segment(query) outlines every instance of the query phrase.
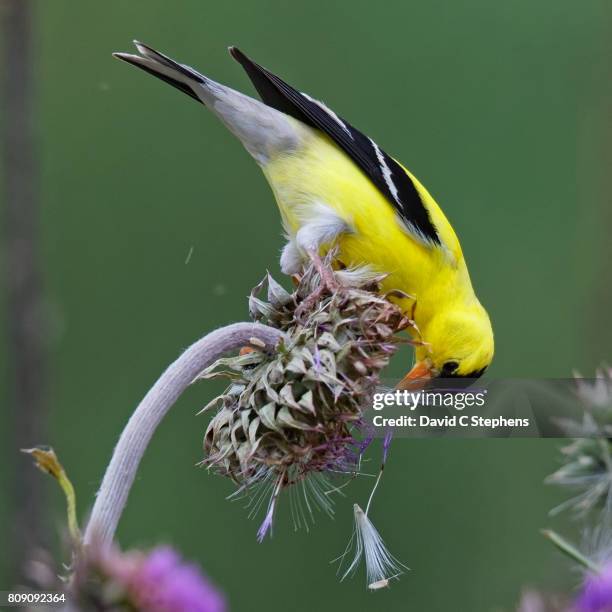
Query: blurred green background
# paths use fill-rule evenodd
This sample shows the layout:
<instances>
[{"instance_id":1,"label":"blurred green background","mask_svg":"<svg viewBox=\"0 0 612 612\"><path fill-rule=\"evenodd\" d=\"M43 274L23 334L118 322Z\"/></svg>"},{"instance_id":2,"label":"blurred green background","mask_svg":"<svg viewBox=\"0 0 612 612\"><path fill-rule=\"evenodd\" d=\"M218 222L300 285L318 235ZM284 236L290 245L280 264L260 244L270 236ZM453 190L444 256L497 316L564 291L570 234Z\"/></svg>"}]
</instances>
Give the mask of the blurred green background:
<instances>
[{"instance_id":1,"label":"blurred green background","mask_svg":"<svg viewBox=\"0 0 612 612\"><path fill-rule=\"evenodd\" d=\"M103 3L56 1L35 3L36 119L40 158L44 272L50 322L50 429L48 442L58 451L74 482L83 514L90 505L115 442L129 414L164 367L187 345L213 327L247 317L246 293L268 269L277 274L282 239L275 203L259 170L239 144L205 109L158 81L110 58L112 50L130 50L135 37L227 84L253 94L247 78L225 50L234 43L294 85L329 104L412 169L436 197L459 233L479 296L491 313L496 334L496 357L490 376L568 376L575 367L587 373L610 354L609 199L610 10L604 1L553 0L389 2L378 4L361 0L293 2L109 1ZM558 440L396 441L374 508L374 519L394 554L413 569L388 591L366 594L363 575L340 584L329 561L343 550L351 531L351 503L364 500L371 482L354 481L338 505L335 522L321 516L310 533L293 532L285 505L273 538L259 546L241 503L224 500L233 485L196 468L207 418L193 416L221 386L207 382L190 389L159 429L146 455L117 536L124 548L170 541L202 566L228 595L233 610L459 610L469 612L515 609L523 585L538 585L550 590L569 590L577 578L537 530L547 525L567 530L567 518L551 519L546 514L563 496L541 483L557 464ZM0 505L1 542L7 541L14 509L6 486ZM53 528L63 522L63 501L51 487L45 512ZM11 445L11 420L3 409L0 423L12 462L25 461ZM12 569L10 549L3 550L0 588L4 588ZM4 387L10 375L10 353L0 352ZM408 355L393 363L390 376L405 372ZM9 461L0 471L5 486L15 465Z\"/></svg>"}]
</instances>

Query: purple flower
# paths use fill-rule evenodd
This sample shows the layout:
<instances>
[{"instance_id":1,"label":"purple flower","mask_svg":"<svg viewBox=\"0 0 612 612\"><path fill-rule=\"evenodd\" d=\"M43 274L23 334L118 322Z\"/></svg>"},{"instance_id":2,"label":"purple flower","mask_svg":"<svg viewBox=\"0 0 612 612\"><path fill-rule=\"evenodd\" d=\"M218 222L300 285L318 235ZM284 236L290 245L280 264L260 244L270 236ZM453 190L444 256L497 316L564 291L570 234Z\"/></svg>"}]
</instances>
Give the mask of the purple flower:
<instances>
[{"instance_id":1,"label":"purple flower","mask_svg":"<svg viewBox=\"0 0 612 612\"><path fill-rule=\"evenodd\" d=\"M612 563L605 564L599 573L591 573L587 574L583 588L576 602L576 609L580 612L612 612Z\"/></svg>"},{"instance_id":2,"label":"purple flower","mask_svg":"<svg viewBox=\"0 0 612 612\"><path fill-rule=\"evenodd\" d=\"M171 547L163 546L146 553L139 551L122 552L115 548L104 551L92 549L77 568L76 594L80 601L95 603L99 610L124 609L114 607L121 601L129 605L130 609L140 612L225 612L227 608L224 596L214 587L195 564L187 563ZM119 601L113 601L116 596Z\"/></svg>"}]
</instances>

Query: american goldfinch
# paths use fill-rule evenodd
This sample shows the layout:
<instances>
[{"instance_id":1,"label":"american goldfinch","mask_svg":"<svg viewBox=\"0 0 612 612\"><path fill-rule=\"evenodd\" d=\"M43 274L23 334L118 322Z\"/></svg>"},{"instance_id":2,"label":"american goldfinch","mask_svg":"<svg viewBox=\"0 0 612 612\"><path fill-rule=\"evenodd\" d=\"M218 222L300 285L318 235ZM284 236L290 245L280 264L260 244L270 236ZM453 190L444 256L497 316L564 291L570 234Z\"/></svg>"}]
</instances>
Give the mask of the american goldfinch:
<instances>
[{"instance_id":1,"label":"american goldfinch","mask_svg":"<svg viewBox=\"0 0 612 612\"><path fill-rule=\"evenodd\" d=\"M261 168L276 197L287 239L280 261L283 272L293 274L300 270L304 259L335 247L339 261L357 274L387 273L382 288L404 292L406 296L395 298L406 313L415 323L415 364L399 386L409 386L414 380L435 377L479 377L491 362L494 349L493 332L488 314L475 295L458 238L438 204L412 173L382 150L375 141L359 131L321 102L295 89L232 46L229 51L245 70L263 101L258 101L219 83L139 42L134 42L139 54L115 53L116 57L142 69L175 87L210 109L240 141Z\"/></svg>"}]
</instances>

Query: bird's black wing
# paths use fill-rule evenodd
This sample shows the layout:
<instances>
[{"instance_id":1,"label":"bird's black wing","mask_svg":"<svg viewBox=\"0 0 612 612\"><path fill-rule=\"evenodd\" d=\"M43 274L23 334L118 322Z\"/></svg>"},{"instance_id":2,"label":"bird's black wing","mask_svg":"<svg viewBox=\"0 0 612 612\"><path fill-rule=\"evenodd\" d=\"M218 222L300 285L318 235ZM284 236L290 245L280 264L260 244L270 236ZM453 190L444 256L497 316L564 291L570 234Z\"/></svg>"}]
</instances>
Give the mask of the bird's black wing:
<instances>
[{"instance_id":1,"label":"bird's black wing","mask_svg":"<svg viewBox=\"0 0 612 612\"><path fill-rule=\"evenodd\" d=\"M250 59L235 47L230 47L230 53L244 68L264 103L326 133L358 166L370 179L396 209L407 227L420 239L429 243L440 244L440 238L416 187L411 178L397 162L383 151L374 141L349 124L320 102L298 91L270 72Z\"/></svg>"}]
</instances>

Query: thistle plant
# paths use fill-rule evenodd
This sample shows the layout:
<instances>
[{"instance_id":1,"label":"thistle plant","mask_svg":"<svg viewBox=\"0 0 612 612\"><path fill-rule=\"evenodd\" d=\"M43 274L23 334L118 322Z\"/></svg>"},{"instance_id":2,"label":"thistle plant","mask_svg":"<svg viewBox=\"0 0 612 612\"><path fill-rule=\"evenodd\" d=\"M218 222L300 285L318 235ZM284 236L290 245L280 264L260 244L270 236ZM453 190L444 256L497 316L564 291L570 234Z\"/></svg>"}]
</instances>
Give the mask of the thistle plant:
<instances>
[{"instance_id":1,"label":"thistle plant","mask_svg":"<svg viewBox=\"0 0 612 612\"><path fill-rule=\"evenodd\" d=\"M576 612L612 612L612 492L612 368L598 369L594 383L576 378L576 393L584 409L583 419L578 422L567 420L562 422L565 432L574 437L570 444L562 448L563 464L546 482L577 490L578 494L553 510L557 512L568 507L573 508L579 518L585 519L591 510L599 509L598 522L594 528L588 526L584 527L582 551L556 533L548 531L543 532L558 549L572 559L584 572L583 583L571 609Z\"/></svg>"},{"instance_id":2,"label":"thistle plant","mask_svg":"<svg viewBox=\"0 0 612 612\"><path fill-rule=\"evenodd\" d=\"M63 486L68 502L73 556L68 583L80 609L216 612L223 609L221 596L206 597L206 581L191 566L187 566L170 550L120 552L114 534L141 459L157 426L185 389L196 381L222 375L231 379L229 387L202 410L214 413L205 432L203 466L236 482L236 495L251 495L251 512L256 512L267 501L265 516L256 536L261 541L270 532L281 494L288 490L293 502L295 524L308 525L317 506L331 516L334 512L331 495L358 473L362 456L372 437L364 428L364 413L379 382L379 376L400 343L396 334L413 324L379 287L383 278L362 270L333 270L331 252L323 262L316 256L294 280L296 289L289 293L268 275L253 291L248 302L252 322L232 324L212 332L193 344L162 374L133 413L117 443L82 537L76 521L74 492L55 456L42 449L29 450L41 468L53 474ZM370 590L385 588L405 567L390 554L368 515L389 451L390 435L383 444L383 463L365 511L354 504L355 530L342 561L353 543L356 552L343 578L353 572L363 556ZM348 481L337 487L330 479L344 476ZM195 601L207 602L205 607L195 607ZM406 297L396 291L393 297Z\"/></svg>"},{"instance_id":3,"label":"thistle plant","mask_svg":"<svg viewBox=\"0 0 612 612\"><path fill-rule=\"evenodd\" d=\"M590 383L579 378L576 379L576 393L584 408L583 419L579 422L564 420L563 425L566 432L573 437L572 441L562 449L563 466L547 478L547 483L562 486L579 493L553 510L554 513L567 508L573 508L580 517L597 507L608 514L612 507L612 369L606 367L598 370L594 382Z\"/></svg>"},{"instance_id":4,"label":"thistle plant","mask_svg":"<svg viewBox=\"0 0 612 612\"><path fill-rule=\"evenodd\" d=\"M293 499L295 525L308 524L316 506L331 515L333 510L329 493L335 489L328 478L339 475L353 476L357 472L361 455L369 440L362 430L363 414L379 381L379 375L397 348L397 332L411 325L400 309L379 293L381 277L370 276L357 285L344 286L342 274L334 275L327 261L318 266L312 263L296 281L296 289L290 294L269 275L253 290L249 300L250 314L255 321L283 332L283 338L273 353L254 347L235 357L220 359L201 374L202 378L221 376L229 378L232 383L202 411L218 408L207 428L204 440L205 458L201 464L237 482L239 493L253 493L252 511L256 513L268 490L267 511L258 532L260 542L272 528L273 518L280 494L285 490L300 489ZM265 288L268 299L261 299Z\"/></svg>"},{"instance_id":5,"label":"thistle plant","mask_svg":"<svg viewBox=\"0 0 612 612\"><path fill-rule=\"evenodd\" d=\"M68 612L226 612L225 598L212 584L195 564L186 562L169 546L158 547L149 552L134 550L123 552L116 545L106 546L94 541L83 547L76 511L76 498L73 486L52 448L46 447L36 447L22 451L32 456L38 468L54 477L64 493L67 507L67 524L70 540L72 557L70 565L63 567L63 576L55 568L51 559L45 556L33 563L30 572L31 578L38 588L65 594L57 600L64 603L62 610ZM44 604L34 608L40 612L58 608Z\"/></svg>"},{"instance_id":6,"label":"thistle plant","mask_svg":"<svg viewBox=\"0 0 612 612\"><path fill-rule=\"evenodd\" d=\"M227 609L224 596L215 588L196 565L184 561L177 552L167 546L161 546L147 552L136 550L121 552L116 547L100 548L93 546L77 560L71 585L72 605L82 611L102 611L127 612L133 611L160 612L223 612Z\"/></svg>"},{"instance_id":7,"label":"thistle plant","mask_svg":"<svg viewBox=\"0 0 612 612\"><path fill-rule=\"evenodd\" d=\"M222 355L253 343L272 351L283 335L278 330L254 323L235 323L209 333L189 347L164 372L147 393L130 418L117 443L98 492L83 538L85 546L95 541L100 546L112 546L115 532L143 455L157 427L185 389L190 386L207 367Z\"/></svg>"},{"instance_id":8,"label":"thistle plant","mask_svg":"<svg viewBox=\"0 0 612 612\"><path fill-rule=\"evenodd\" d=\"M576 547L559 535L548 530L542 533L562 552L575 562L583 574L582 584L573 605L563 609L569 612L612 612L612 531L608 522L603 522L592 528L585 528L581 550Z\"/></svg>"}]
</instances>

